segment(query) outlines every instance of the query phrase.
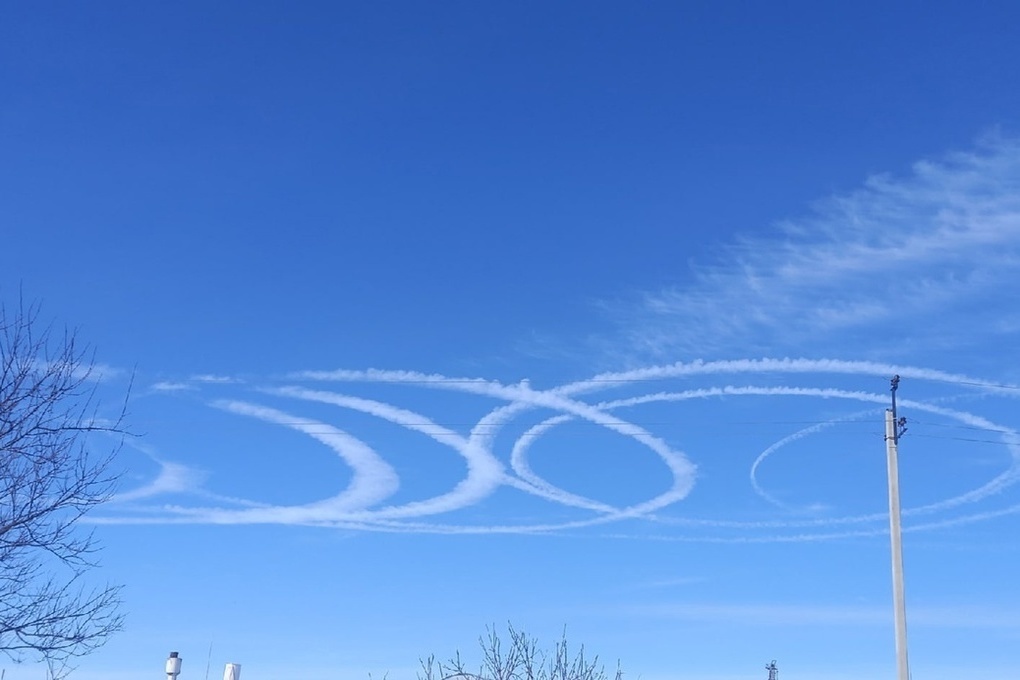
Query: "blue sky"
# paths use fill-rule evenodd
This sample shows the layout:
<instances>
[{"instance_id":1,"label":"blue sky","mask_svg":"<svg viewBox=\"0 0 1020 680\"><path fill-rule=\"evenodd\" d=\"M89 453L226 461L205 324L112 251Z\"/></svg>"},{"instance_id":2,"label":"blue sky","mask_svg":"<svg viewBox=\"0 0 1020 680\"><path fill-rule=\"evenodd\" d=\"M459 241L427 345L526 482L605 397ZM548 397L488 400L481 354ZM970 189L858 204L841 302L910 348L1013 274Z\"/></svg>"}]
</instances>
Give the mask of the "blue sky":
<instances>
[{"instance_id":1,"label":"blue sky","mask_svg":"<svg viewBox=\"0 0 1020 680\"><path fill-rule=\"evenodd\" d=\"M186 680L241 662L246 680L413 677L420 656L473 655L484 628L509 621L550 643L562 632L635 678L764 678L764 663L777 658L784 680L892 676L894 660L882 414L893 372L909 428L900 445L911 662L914 678L1014 677L1020 621L1014 566L1020 556L1020 420L1017 416L1020 254L1020 10L1011 3L466 3L119 3L7 5L0 23L0 296L43 300L46 317L71 325L96 348L104 403L112 412L131 381L129 425L136 434L118 457L124 473L118 497L91 518L105 548L99 579L124 583L126 628L73 674L80 680L158 677L168 651L180 650ZM2 664L10 680L43 679L42 666Z\"/></svg>"}]
</instances>

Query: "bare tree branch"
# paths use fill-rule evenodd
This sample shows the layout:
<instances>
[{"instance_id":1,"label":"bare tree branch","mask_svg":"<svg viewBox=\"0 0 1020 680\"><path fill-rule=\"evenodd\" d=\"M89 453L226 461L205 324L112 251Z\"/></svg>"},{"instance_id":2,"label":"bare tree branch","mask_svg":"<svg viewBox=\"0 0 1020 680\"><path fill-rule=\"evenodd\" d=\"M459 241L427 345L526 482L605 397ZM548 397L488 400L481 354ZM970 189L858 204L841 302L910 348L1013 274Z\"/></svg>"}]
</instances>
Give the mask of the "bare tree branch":
<instances>
[{"instance_id":1,"label":"bare tree branch","mask_svg":"<svg viewBox=\"0 0 1020 680\"><path fill-rule=\"evenodd\" d=\"M483 659L477 672L469 671L459 652L445 662L438 661L434 655L421 659L418 680L609 680L607 675L597 656L590 658L586 657L584 647L580 647L576 655L569 655L566 632L549 653L544 652L538 645L537 640L508 624L506 646L493 626L487 629L487 635L479 639ZM623 674L618 665L614 680L622 680Z\"/></svg>"},{"instance_id":2,"label":"bare tree branch","mask_svg":"<svg viewBox=\"0 0 1020 680\"><path fill-rule=\"evenodd\" d=\"M51 327L39 326L39 306L20 304L12 314L0 304L0 651L16 662L31 656L46 661L51 678L63 677L69 669L68 659L91 652L121 626L118 586L88 586L84 576L94 565L98 546L91 532L82 531L78 525L83 515L110 498L116 478L110 467L115 451L98 458L90 452L88 436L95 432L122 433L123 408L113 422L102 421L97 416L96 383L91 379L94 363L88 348L79 347L73 332L53 333Z\"/></svg>"}]
</instances>

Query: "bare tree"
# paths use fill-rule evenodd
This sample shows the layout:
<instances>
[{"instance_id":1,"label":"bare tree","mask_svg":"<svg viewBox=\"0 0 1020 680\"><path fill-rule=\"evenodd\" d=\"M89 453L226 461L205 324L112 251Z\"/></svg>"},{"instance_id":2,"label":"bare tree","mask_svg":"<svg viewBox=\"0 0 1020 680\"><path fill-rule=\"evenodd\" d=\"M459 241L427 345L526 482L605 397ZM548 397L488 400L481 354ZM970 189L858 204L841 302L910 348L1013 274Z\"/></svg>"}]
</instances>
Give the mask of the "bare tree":
<instances>
[{"instance_id":1,"label":"bare tree","mask_svg":"<svg viewBox=\"0 0 1020 680\"><path fill-rule=\"evenodd\" d=\"M493 626L487 630L487 635L478 640L483 655L477 672L470 671L458 651L447 661L438 661L434 655L420 661L419 680L608 680L608 676L598 657L588 657L582 644L576 654L571 654L565 633L549 652L540 648L536 639L508 624L507 639L505 644ZM618 664L613 680L622 680L623 674Z\"/></svg>"},{"instance_id":2,"label":"bare tree","mask_svg":"<svg viewBox=\"0 0 1020 680\"><path fill-rule=\"evenodd\" d=\"M91 652L120 627L119 586L87 584L87 574L95 564L97 545L91 532L79 526L82 516L110 497L115 479L109 467L114 450L98 458L90 453L91 434L100 432L120 434L123 409L112 422L97 418L95 367L89 349L80 347L72 332L55 333L49 326L39 326L39 306L22 304L11 314L0 304L0 651L16 662L32 659L46 661L51 678L66 674L69 659Z\"/></svg>"}]
</instances>

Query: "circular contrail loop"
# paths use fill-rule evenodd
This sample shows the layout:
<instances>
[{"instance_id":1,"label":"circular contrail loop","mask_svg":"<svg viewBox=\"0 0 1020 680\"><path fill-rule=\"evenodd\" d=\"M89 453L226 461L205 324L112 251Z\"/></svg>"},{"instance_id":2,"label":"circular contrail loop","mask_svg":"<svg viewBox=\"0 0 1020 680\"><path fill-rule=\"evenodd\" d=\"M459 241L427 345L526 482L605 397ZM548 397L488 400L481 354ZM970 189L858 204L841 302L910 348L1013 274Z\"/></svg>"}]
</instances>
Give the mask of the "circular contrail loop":
<instances>
[{"instance_id":1,"label":"circular contrail loop","mask_svg":"<svg viewBox=\"0 0 1020 680\"><path fill-rule=\"evenodd\" d=\"M695 482L695 466L686 456L644 428L611 414L617 410L652 403L735 396L796 396L840 399L885 405L889 395L822 387L770 386L722 386L653 393L591 404L578 400L580 396L628 384L724 374L832 374L911 377L920 380L958 384L981 393L1019 396L1020 388L931 369L862 361L767 358L681 363L604 374L545 390L535 390L526 382L514 385L479 379L465 379L403 371L308 371L291 377L318 382L378 382L407 384L479 395L505 402L480 418L466 436L442 426L422 415L391 404L330 391L291 386L262 389L268 395L326 404L375 416L429 437L459 453L467 467L466 476L449 493L398 505L374 507L397 490L398 480L392 467L364 442L326 423L302 420L266 406L233 400L213 402L216 407L301 431L335 450L355 472L347 489L332 498L296 506L254 505L242 509L163 506L170 516L106 518L123 522L290 523L374 531L453 533L537 533L571 530L640 517L666 525L705 529L754 531L777 530L801 532L764 536L680 536L662 539L752 542L814 540L885 533L882 528L828 532L824 528L886 520L886 513L834 517L746 521L661 516L660 512L688 496ZM659 457L674 477L669 489L646 500L620 508L561 488L535 473L527 459L533 443L556 428L574 420L584 420L642 444ZM412 521L417 518L466 509L490 495L501 486L508 486L555 503L597 513L593 518L545 524L475 526ZM1009 488L1020 480L1020 437L1016 431L975 414L915 400L900 399L901 407L935 414L969 426L998 433L1011 456L1008 468L982 485L953 497L903 510L905 518L937 513L982 501ZM821 432L841 422L856 420L879 409L869 409L805 427L768 446L752 461L749 477L753 491L766 502L786 512L804 511L780 501L762 487L756 474L764 461L790 443ZM556 413L527 429L512 445L508 471L494 454L496 436L525 412L544 409ZM967 514L905 527L905 531L926 530L969 523L1020 512L1020 504L1001 509Z\"/></svg>"}]
</instances>

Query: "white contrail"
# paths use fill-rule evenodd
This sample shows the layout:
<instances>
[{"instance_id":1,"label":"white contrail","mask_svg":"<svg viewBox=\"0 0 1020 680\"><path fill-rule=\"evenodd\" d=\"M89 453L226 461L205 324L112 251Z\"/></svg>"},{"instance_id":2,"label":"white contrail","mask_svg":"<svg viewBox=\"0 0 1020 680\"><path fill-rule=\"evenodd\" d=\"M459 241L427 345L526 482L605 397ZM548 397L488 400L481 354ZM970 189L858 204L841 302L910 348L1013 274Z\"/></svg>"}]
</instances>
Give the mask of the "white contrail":
<instances>
[{"instance_id":1,"label":"white contrail","mask_svg":"<svg viewBox=\"0 0 1020 680\"><path fill-rule=\"evenodd\" d=\"M362 441L328 424L300 418L272 408L240 401L219 401L211 404L226 411L256 418L263 421L285 426L311 436L335 451L353 469L353 476L346 490L331 498L307 504L290 506L271 506L233 510L217 508L176 508L177 513L203 518L211 523L286 523L323 521L343 517L346 513L368 507L385 499L397 490L399 481L395 470Z\"/></svg>"},{"instance_id":2,"label":"white contrail","mask_svg":"<svg viewBox=\"0 0 1020 680\"><path fill-rule=\"evenodd\" d=\"M608 387L615 383L639 382L700 375L747 373L827 373L891 377L897 373L900 377L956 384L972 387L1007 396L1020 397L1020 385L996 383L964 375L911 366L865 361L851 361L835 359L778 358L763 358L711 361L678 362L674 364L599 374L590 379L576 382L558 389L565 394L574 394Z\"/></svg>"},{"instance_id":3,"label":"white contrail","mask_svg":"<svg viewBox=\"0 0 1020 680\"><path fill-rule=\"evenodd\" d=\"M421 384L428 387L454 390L486 396L510 402L512 407L500 407L485 417L485 435L476 426L471 438L493 438L495 431L513 415L529 408L546 408L572 414L642 443L660 456L675 476L672 488L651 500L622 510L623 516L639 515L664 507L684 498L693 487L695 467L683 454L670 448L667 444L638 426L623 421L587 404L563 397L556 390L536 391L526 384L510 385L479 379L455 379L437 375L402 371L383 371L379 370L357 371L308 371L296 374L306 378L323 381L360 381L403 382Z\"/></svg>"},{"instance_id":4,"label":"white contrail","mask_svg":"<svg viewBox=\"0 0 1020 680\"><path fill-rule=\"evenodd\" d=\"M1015 430L992 422L980 416L961 411L910 400L900 400L900 404L907 408L912 408L952 418L972 427L997 432L1001 437L1004 445L1010 452L1012 460L1010 468L980 488L945 501L903 511L903 515L927 513L977 501L1001 491L1020 480L1020 436Z\"/></svg>"},{"instance_id":5,"label":"white contrail","mask_svg":"<svg viewBox=\"0 0 1020 680\"><path fill-rule=\"evenodd\" d=\"M1008 469L980 487L945 500L914 508L903 510L904 516L930 513L977 501L1000 492L1020 480L1020 436L1013 430L967 412L911 400L901 399L899 403L904 408L910 408L951 418L967 425L997 432L1003 437L1003 443L1010 452L1011 462ZM831 388L728 386L727 387L705 388L675 393L660 393L598 404L598 408L610 409L660 401L674 401L718 395L805 396L846 399L881 404L887 404L889 398L885 395ZM874 521L886 518L886 514L877 514L800 522L788 522L786 526L809 526ZM758 457L752 465L751 474L753 487L759 488L755 478L757 468L767 455L777 449L779 445L773 445ZM829 423L822 423L806 430L813 431ZM788 437L783 443L792 440ZM756 523L752 526L762 526Z\"/></svg>"},{"instance_id":6,"label":"white contrail","mask_svg":"<svg viewBox=\"0 0 1020 680\"><path fill-rule=\"evenodd\" d=\"M929 523L913 525L909 527L904 527L904 531L920 531L946 528L968 524L1020 513L1020 504L1017 504L996 510L986 511Z\"/></svg>"},{"instance_id":7,"label":"white contrail","mask_svg":"<svg viewBox=\"0 0 1020 680\"><path fill-rule=\"evenodd\" d=\"M682 453L674 450L659 438L654 436L639 426L623 421L587 404L566 398L553 391L536 391L526 384L514 385L504 385L487 381L428 382L428 384L505 400L511 403L514 409L498 409L486 423L487 437L491 437L508 415L527 408L547 408L564 413L568 413L640 442L657 454L666 464L675 477L671 489L649 501L626 508L620 512L625 516L638 515L667 506L685 497L693 487L695 467Z\"/></svg>"},{"instance_id":8,"label":"white contrail","mask_svg":"<svg viewBox=\"0 0 1020 680\"><path fill-rule=\"evenodd\" d=\"M434 385L457 384L468 385L472 384L493 385L498 383L480 378L454 378L436 374L428 374L414 371L377 369L355 370L337 369L339 370L310 370L291 373L288 377L295 379L336 382L358 382L405 383Z\"/></svg>"},{"instance_id":9,"label":"white contrail","mask_svg":"<svg viewBox=\"0 0 1020 680\"><path fill-rule=\"evenodd\" d=\"M193 469L180 463L168 462L153 458L160 468L156 478L147 484L140 487L116 494L110 499L110 503L121 503L145 499L164 494L187 492L197 489L206 477L205 473Z\"/></svg>"},{"instance_id":10,"label":"white contrail","mask_svg":"<svg viewBox=\"0 0 1020 680\"><path fill-rule=\"evenodd\" d=\"M732 386L688 390L680 393L660 393L602 403L594 407L606 410L645 403L729 395L798 396L851 399L884 405L888 399L887 395L830 388ZM980 500L1000 491L1017 481L1017 470L1020 463L1020 453L1014 432L973 414L908 400L900 400L903 406L947 416L974 426L1001 432L1012 454L1013 461L1009 469L985 485L961 495L935 503L905 511L910 514L928 513ZM794 521L742 522L715 520L680 520L674 523L692 526L753 529L774 528L815 527L882 520L886 515L878 513L873 515ZM584 527L639 514L632 511L627 514L611 514L606 517L552 525L469 527L459 527L444 525L431 525L436 531L444 533L468 533L530 531L550 531ZM527 482L545 491L543 495L551 500L577 505L589 501L558 489L531 473L526 478ZM815 536L826 538L881 535L884 530L842 532L835 534L776 537L769 540L815 540ZM541 432L568 420L571 416L557 416L541 423L529 432ZM514 470L526 469L529 473L519 439L515 447L518 457ZM501 409L506 413L522 408L519 402ZM425 525L415 525L414 530L424 530ZM591 508L605 512L605 508Z\"/></svg>"},{"instance_id":11,"label":"white contrail","mask_svg":"<svg viewBox=\"0 0 1020 680\"><path fill-rule=\"evenodd\" d=\"M574 395L608 388L621 383L648 381L699 375L742 373L812 373L863 374L887 377L894 374L925 380L965 385L994 393L1018 396L1020 386L996 383L965 375L918 367L867 361L849 361L836 359L764 358L715 361L698 361L601 374L589 379L548 390L543 394ZM500 384L476 378L449 378L441 375L404 371L373 370L364 371L309 371L301 374L304 378L332 381L374 381L412 383L432 387L484 394L491 388L500 389ZM1015 462L1011 469L985 487L946 502L957 504L980 498L1016 481L1017 451L1011 446ZM525 466L528 484L539 493L551 494L557 499L572 504L589 500L571 496L545 482L535 484L534 474ZM824 388L789 388L782 394L802 394L815 396L848 398L849 392ZM655 394L618 402L619 406L635 405L660 400ZM720 389L726 389L730 395L741 394L736 388L705 388L691 397L721 394ZM886 404L887 396L871 395L865 401ZM932 511L942 508L938 503L912 512ZM518 401L509 411L522 410ZM766 394L751 388L750 394ZM948 412L940 413L954 417Z\"/></svg>"},{"instance_id":12,"label":"white contrail","mask_svg":"<svg viewBox=\"0 0 1020 680\"><path fill-rule=\"evenodd\" d=\"M112 504L120 505L153 498L161 495L184 494L235 505L254 507L266 505L244 499L213 493L203 487L203 483L208 476L207 472L179 463L167 461L151 446L144 442L133 439L125 439L124 445L139 452L158 466L159 470L155 478L146 484L126 491L116 493L108 502ZM149 510L134 505L133 510ZM84 521L91 521L92 517L86 517Z\"/></svg>"},{"instance_id":13,"label":"white contrail","mask_svg":"<svg viewBox=\"0 0 1020 680\"><path fill-rule=\"evenodd\" d=\"M797 431L779 440L762 451L752 464L749 475L752 487L760 497L778 507L789 510L795 508L777 499L762 488L757 479L757 470L767 457L784 446L798 440L845 422L857 421L870 414L881 413L877 408L866 411L861 411L827 421L815 424Z\"/></svg>"},{"instance_id":14,"label":"white contrail","mask_svg":"<svg viewBox=\"0 0 1020 680\"><path fill-rule=\"evenodd\" d=\"M410 371L306 371L295 375L303 379L330 382L388 382L463 392L505 402L479 419L466 437L414 412L387 403L332 392L293 386L262 390L275 395L330 404L373 415L429 437L454 449L467 463L468 475L448 494L403 505L370 508L396 489L396 474L371 448L342 430L246 402L216 402L217 406L303 431L335 449L356 470L350 487L339 496L308 505L259 507L240 511L211 508L169 508L171 522L275 522L392 532L473 533L535 533L570 530L636 518L691 528L744 531L805 529L881 520L885 513L846 517L744 522L712 519L662 517L656 513L687 496L694 483L694 466L684 455L640 426L625 421L609 412L650 403L730 396L796 396L843 399L886 405L889 395L824 387L721 386L648 394L589 405L574 397L624 384L707 375L768 373L900 376L968 386L982 393L1018 396L1018 387L930 369L875 362L830 359L774 358L681 363L606 374L545 390L534 390L525 382L513 386L479 378L454 378ZM533 442L554 428L573 419L582 419L644 444L664 461L674 478L667 492L622 509L583 497L550 483L533 472L526 457ZM409 521L415 518L462 509L488 496L501 485L508 485L556 503L600 513L594 518L546 524L472 526ZM974 414L910 400L900 400L902 407L936 414L999 434L1011 455L1010 468L978 488L945 500L904 511L904 515L935 513L979 501L1003 491L1020 480L1020 434ZM513 445L509 463L515 475L509 475L492 452L497 434L524 412L546 409L557 413L529 428ZM795 541L883 534L884 529L760 536L690 536L676 540L739 542ZM770 446L753 461L750 473L752 488L765 499L777 503L757 482L756 472L765 459L788 443L830 427L836 420L803 429ZM912 527L907 530L969 522L1013 512L1009 509L963 516ZM156 518L123 518L127 521L160 521Z\"/></svg>"},{"instance_id":15,"label":"white contrail","mask_svg":"<svg viewBox=\"0 0 1020 680\"><path fill-rule=\"evenodd\" d=\"M804 396L848 399L873 403L885 404L889 398L885 395L831 388L791 387L726 386L694 389L675 393L658 393L600 403L595 407L606 410L664 401L678 401L719 396ZM1017 481L1020 470L1020 449L1015 432L969 413L909 400L901 400L901 405L946 416L972 426L995 430L1003 434L1004 443L1011 452L1012 462L1009 469L982 486L957 496L927 505L904 510L905 515L930 513L981 500L1003 490ZM822 526L879 521L884 520L887 515L877 513L868 515L806 520L788 520L757 522L743 522L719 520L678 520L672 523L723 528L782 528ZM773 499L758 485L755 474L764 458L784 444L830 426L839 421L829 421L804 429L768 448L751 465L751 485L768 501L784 506ZM525 469L530 473L528 481L537 486L547 485L546 481L534 475L527 466L520 439L514 448L518 458L514 467ZM570 416L556 416L532 428L535 432L543 432L570 419ZM566 503L563 491L552 487L547 498ZM857 419L866 412L860 412L842 419Z\"/></svg>"},{"instance_id":16,"label":"white contrail","mask_svg":"<svg viewBox=\"0 0 1020 680\"><path fill-rule=\"evenodd\" d=\"M544 407L571 414L642 443L658 455L672 472L674 479L672 487L664 493L644 502L623 509L613 516L618 519L637 516L665 507L685 497L693 487L695 467L682 453L674 450L659 438L652 435L639 426L623 421L587 404L567 399L550 391L536 391L525 385L507 386L469 384L461 385L460 389L481 393L494 397L506 399L517 409L528 407ZM504 418L516 409L502 408L497 412ZM489 421L489 433L496 429L496 422ZM548 484L546 491L555 488Z\"/></svg>"},{"instance_id":17,"label":"white contrail","mask_svg":"<svg viewBox=\"0 0 1020 680\"><path fill-rule=\"evenodd\" d=\"M404 517L415 517L448 512L472 505L493 493L504 482L505 472L503 466L489 450L420 414L377 401L330 392L294 387L284 387L267 391L274 394L334 405L373 415L425 435L437 442L449 446L463 456L467 464L467 476L449 493L426 500L398 506L385 507L369 512L350 513L349 519L392 519Z\"/></svg>"},{"instance_id":18,"label":"white contrail","mask_svg":"<svg viewBox=\"0 0 1020 680\"><path fill-rule=\"evenodd\" d=\"M530 428L514 443L511 454L511 467L520 479L510 483L525 491L561 504L606 513L620 513L621 509L571 493L553 485L533 472L527 460L527 450L533 442L555 426L574 419L573 416L561 415L546 420ZM516 484L521 480L525 484Z\"/></svg>"}]
</instances>

